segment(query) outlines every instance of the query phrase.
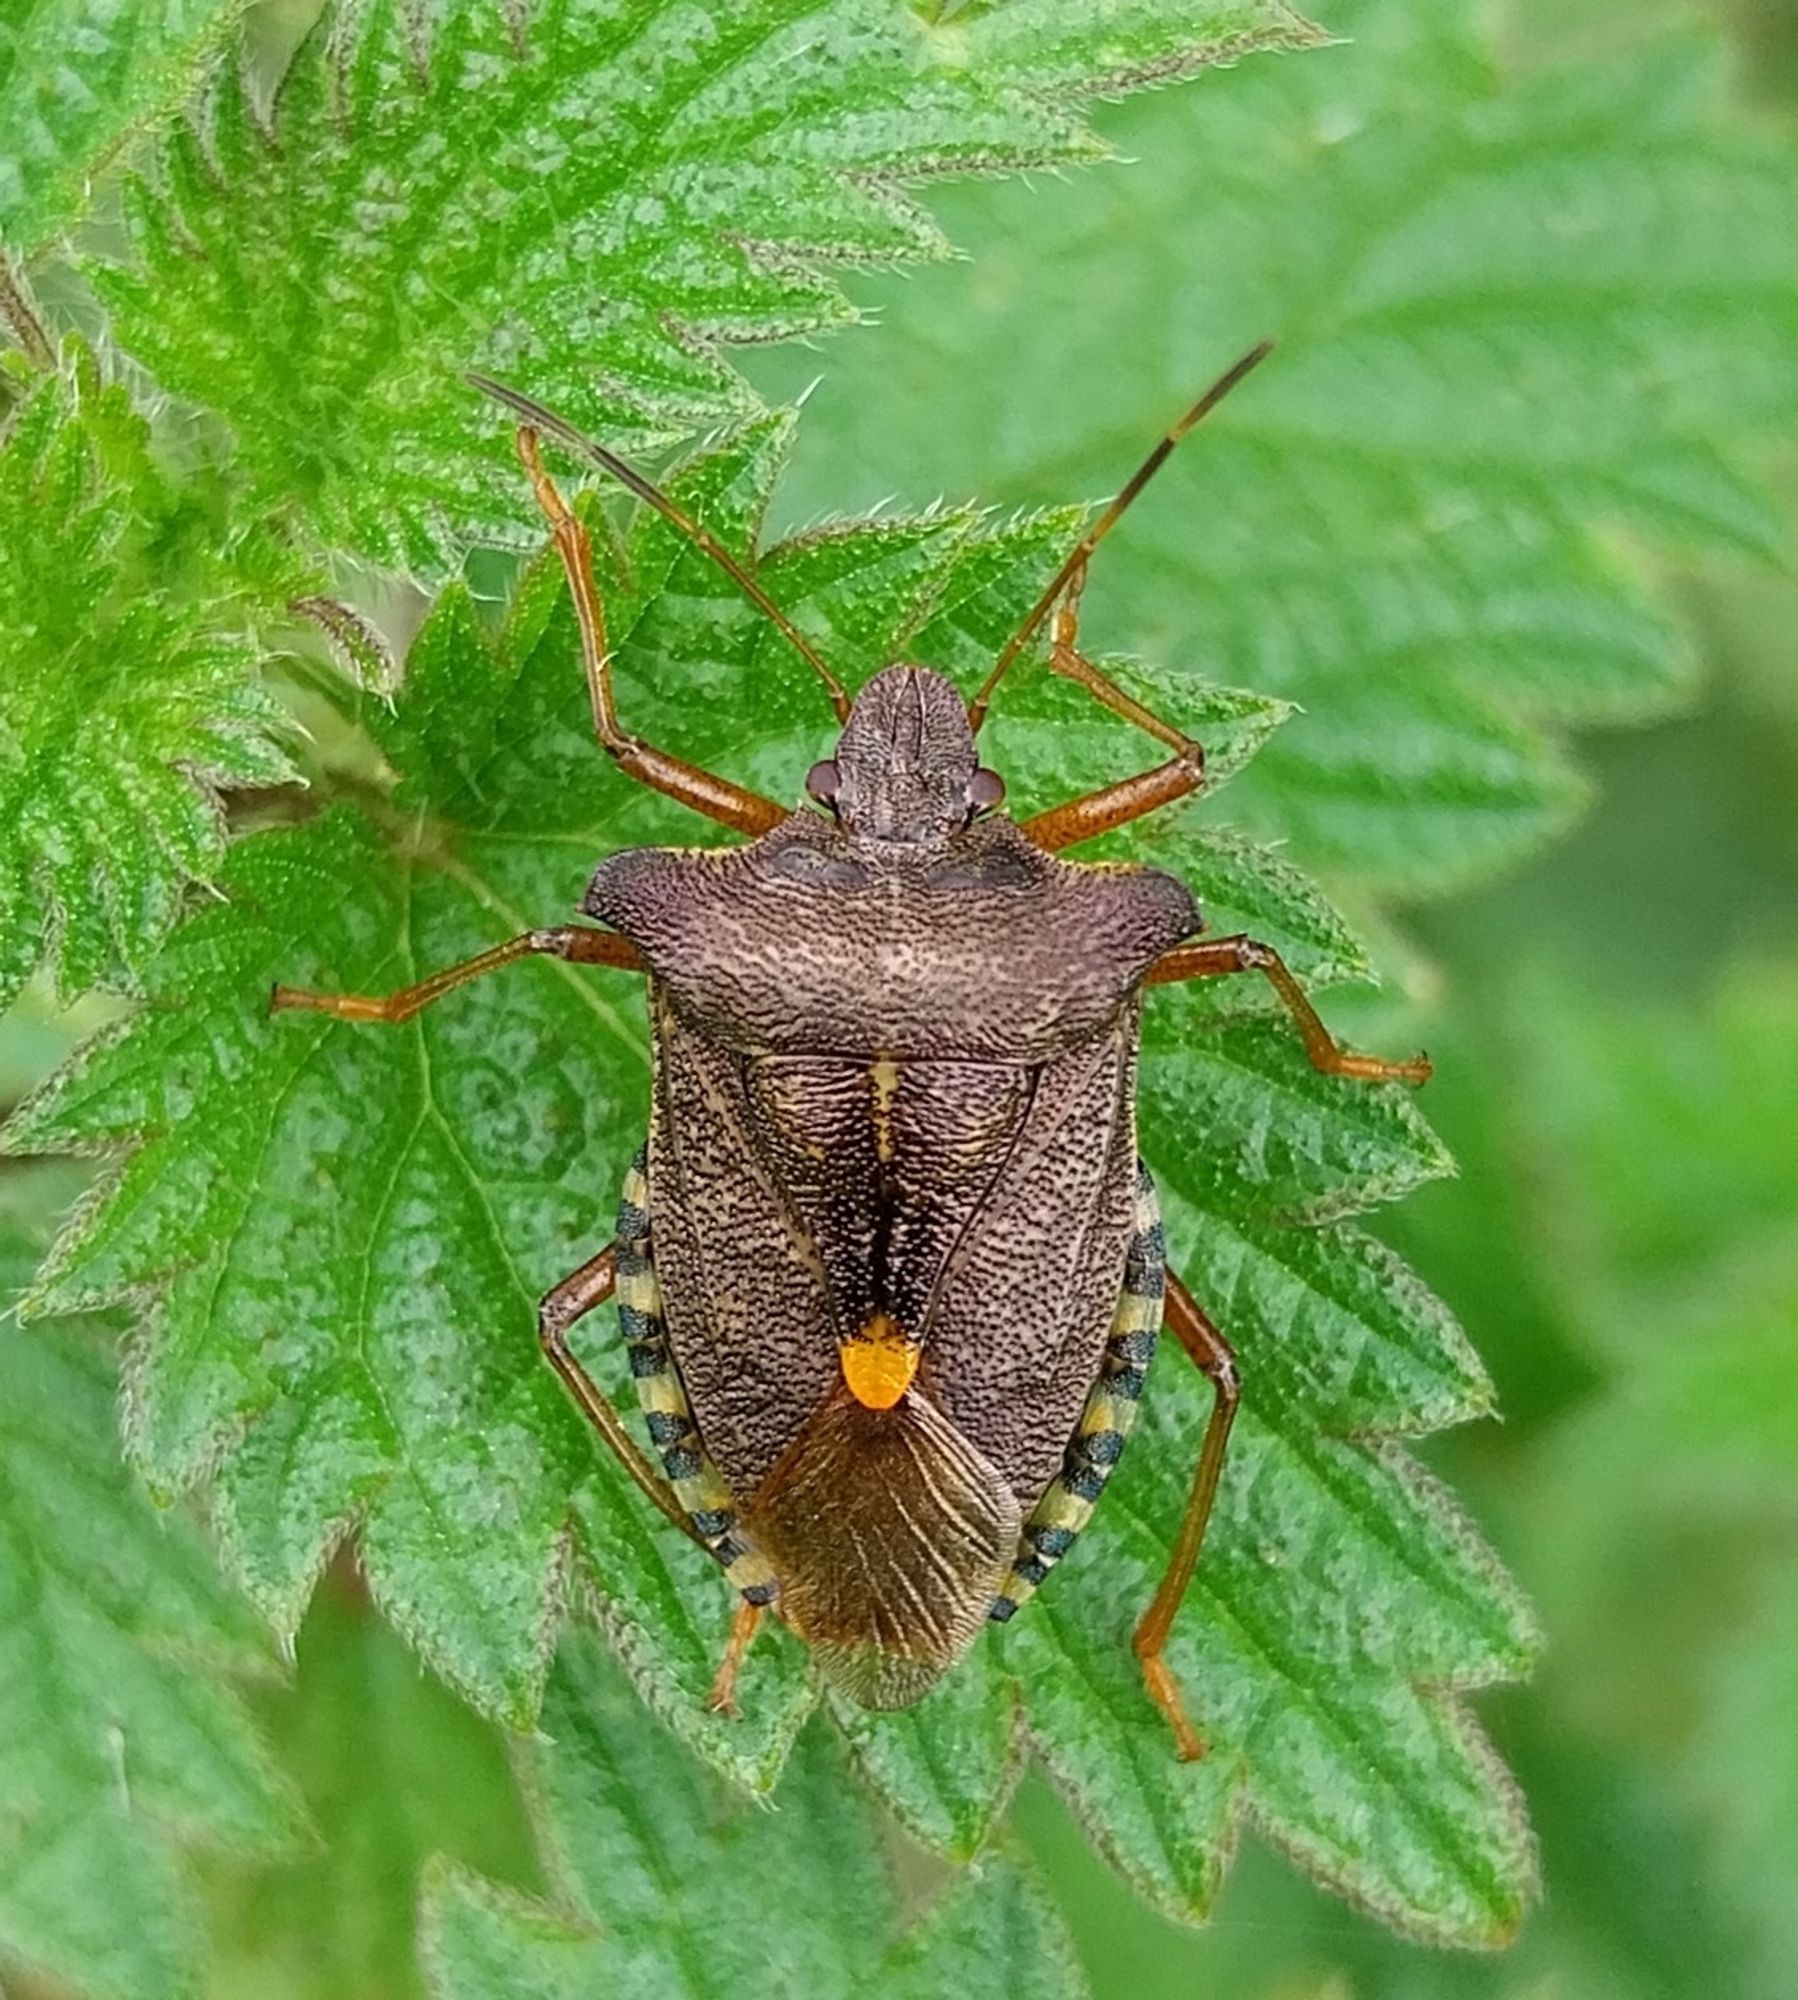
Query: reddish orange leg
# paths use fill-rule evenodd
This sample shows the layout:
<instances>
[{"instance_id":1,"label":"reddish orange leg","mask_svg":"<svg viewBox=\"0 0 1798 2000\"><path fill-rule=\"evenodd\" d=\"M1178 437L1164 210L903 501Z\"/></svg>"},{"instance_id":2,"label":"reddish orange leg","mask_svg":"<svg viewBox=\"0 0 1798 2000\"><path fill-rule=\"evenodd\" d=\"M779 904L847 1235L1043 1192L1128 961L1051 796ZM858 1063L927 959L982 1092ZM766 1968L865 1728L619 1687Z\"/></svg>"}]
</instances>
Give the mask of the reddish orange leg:
<instances>
[{"instance_id":1,"label":"reddish orange leg","mask_svg":"<svg viewBox=\"0 0 1798 2000\"><path fill-rule=\"evenodd\" d=\"M1052 854L1131 822L1197 791L1203 783L1203 752L1195 742L1189 752L1156 767L1050 809L1021 823L1021 830L1039 847Z\"/></svg>"},{"instance_id":2,"label":"reddish orange leg","mask_svg":"<svg viewBox=\"0 0 1798 2000\"><path fill-rule=\"evenodd\" d=\"M1078 608L1087 572L1083 562L1070 575L1065 596L1055 616L1050 669L1084 686L1101 704L1175 751L1174 757L1164 764L1058 806L1023 822L1022 831L1041 848L1054 853L1130 822L1199 790L1204 780L1204 750L1122 690L1077 650Z\"/></svg>"},{"instance_id":3,"label":"reddish orange leg","mask_svg":"<svg viewBox=\"0 0 1798 2000\"><path fill-rule=\"evenodd\" d=\"M617 1278L616 1246L609 1246L546 1294L538 1307L539 1344L582 1410L641 1491L685 1536L704 1546L676 1495L629 1433L619 1413L568 1346L566 1336L572 1325L614 1296Z\"/></svg>"},{"instance_id":4,"label":"reddish orange leg","mask_svg":"<svg viewBox=\"0 0 1798 2000\"><path fill-rule=\"evenodd\" d=\"M1148 1694L1173 1728L1178 1758L1188 1762L1205 1756L1205 1744L1187 1716L1179 1683L1163 1657L1169 1633L1201 1552L1240 1395L1234 1351L1180 1280L1169 1271L1163 1324L1173 1332L1189 1357L1214 1385L1215 1398L1174 1549L1153 1599L1133 1634L1133 1649L1141 1665Z\"/></svg>"},{"instance_id":5,"label":"reddish orange leg","mask_svg":"<svg viewBox=\"0 0 1798 2000\"><path fill-rule=\"evenodd\" d=\"M790 816L786 808L625 733L617 715L602 602L593 570L590 538L584 525L573 515L542 464L536 430L527 424L517 432L517 451L533 486L538 505L548 521L565 572L580 628L583 663L589 688L595 729L602 745L624 772L705 816L750 836L767 832Z\"/></svg>"},{"instance_id":6,"label":"reddish orange leg","mask_svg":"<svg viewBox=\"0 0 1798 2000\"><path fill-rule=\"evenodd\" d=\"M342 1019L369 1022L404 1023L443 995L480 976L533 954L551 956L571 962L604 965L624 970L644 971L644 963L634 944L612 933L567 926L530 931L409 987L384 996L330 995L276 985L271 992L270 1011L310 1009Z\"/></svg>"},{"instance_id":7,"label":"reddish orange leg","mask_svg":"<svg viewBox=\"0 0 1798 2000\"><path fill-rule=\"evenodd\" d=\"M742 1665L761 1623L765 1607L740 1599L734 1611L726 1646L706 1701L707 1709L734 1719L740 1714L735 1697L736 1684Z\"/></svg>"},{"instance_id":8,"label":"reddish orange leg","mask_svg":"<svg viewBox=\"0 0 1798 2000\"><path fill-rule=\"evenodd\" d=\"M1295 1021L1312 1065L1322 1073L1368 1081L1396 1081L1420 1086L1432 1075L1432 1065L1423 1053L1408 1060L1394 1061L1344 1050L1334 1039L1305 992L1274 948L1239 933L1174 948L1152 964L1144 984L1159 984L1257 970L1266 976Z\"/></svg>"},{"instance_id":9,"label":"reddish orange leg","mask_svg":"<svg viewBox=\"0 0 1798 2000\"><path fill-rule=\"evenodd\" d=\"M1052 631L1050 670L1083 685L1102 705L1184 757L1197 753L1202 770L1202 754L1199 747L1114 683L1077 649L1079 607L1088 576L1084 562L1070 575L1065 596L1057 610Z\"/></svg>"}]
</instances>

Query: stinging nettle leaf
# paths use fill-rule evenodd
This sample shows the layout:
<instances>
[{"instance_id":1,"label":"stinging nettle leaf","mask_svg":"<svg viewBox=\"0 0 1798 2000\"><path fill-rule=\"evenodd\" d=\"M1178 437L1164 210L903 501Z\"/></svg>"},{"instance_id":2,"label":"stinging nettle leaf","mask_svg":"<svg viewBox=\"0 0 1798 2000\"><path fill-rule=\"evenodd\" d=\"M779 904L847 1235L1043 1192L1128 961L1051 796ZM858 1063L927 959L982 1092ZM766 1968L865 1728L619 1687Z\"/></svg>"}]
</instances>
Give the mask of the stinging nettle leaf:
<instances>
[{"instance_id":1,"label":"stinging nettle leaf","mask_svg":"<svg viewBox=\"0 0 1798 2000\"><path fill-rule=\"evenodd\" d=\"M647 1030L626 977L536 962L468 987L399 1030L265 1011L271 982L378 993L571 910L593 861L624 843L707 839L686 814L625 781L593 743L571 612L555 565L535 563L494 639L459 586L438 598L391 710L348 688L393 774L393 795L239 842L222 904L185 924L158 960L147 1010L27 1103L7 1131L15 1149L129 1147L106 1198L65 1237L44 1270L38 1306L153 1297L130 1376L129 1443L151 1482L177 1490L209 1477L227 1548L260 1604L291 1626L332 1543L358 1521L373 1594L436 1669L489 1711L521 1725L536 1713L554 1618L573 1578L650 1706L739 1787L768 1791L814 1698L798 1646L778 1629L751 1651L734 1724L702 1708L728 1611L716 1570L655 1518L567 1406L531 1337L534 1299L608 1240L621 1177L645 1130ZM1167 1911L1202 1914L1245 1821L1389 1920L1443 1941L1492 1942L1514 1927L1530 1885L1529 1840L1509 1785L1450 1694L1525 1670L1535 1641L1514 1591L1453 1505L1389 1441L1487 1412L1491 1390L1446 1311L1394 1255L1340 1219L1445 1170L1444 1156L1407 1094L1320 1078L1260 995L1228 980L1215 996L1152 995L1142 1123L1180 1267L1243 1352L1248 1400L1216 1534L1173 1650L1214 1753L1183 1768L1143 1690L1128 1636L1170 1546L1208 1398L1175 1349L1157 1364L1146 1430L1076 1554L1002 1637L988 1635L960 1687L906 1716L855 1720L853 1760L920 1839L965 1855L991 1830L1017 1773L1016 1703L1030 1742L1113 1860ZM785 797L834 733L807 668L711 567L652 514L600 556L621 716L633 732ZM997 525L944 515L833 527L766 551L757 575L852 682L899 653L959 666L1019 618L1074 529L1069 516ZM1297 962L1321 978L1362 971L1353 939L1293 870L1212 824L1174 820L1132 850L1179 866L1215 854L1229 918L1297 940ZM1159 754L1111 717L1080 716L1041 665L1025 663L1004 694L1013 755L1043 749L1060 784L1122 774ZM734 547L753 549L790 427L770 418L680 472L674 495ZM1194 708L1240 731L1243 756L1279 708L1195 685ZM607 1313L576 1332L592 1371L629 1406L622 1344Z\"/></svg>"},{"instance_id":2,"label":"stinging nettle leaf","mask_svg":"<svg viewBox=\"0 0 1798 2000\"><path fill-rule=\"evenodd\" d=\"M1002 2000L1077 2000L1088 1991L1063 1928L1030 1870L1011 1854L996 1855L960 1884L936 1884L930 1907L906 1922L875 1820L838 1748L815 1727L797 1747L771 1812L725 1798L674 1746L647 1729L616 1668L589 1640L569 1640L549 1686L542 1738L521 1759L555 1905L526 1902L458 1869L439 1868L428 1879L423 1913L424 1953L435 2000L571 2000L600 1991L657 2000L740 1991L785 2000L820 1994L918 2000L971 1990Z\"/></svg>"},{"instance_id":3,"label":"stinging nettle leaf","mask_svg":"<svg viewBox=\"0 0 1798 2000\"><path fill-rule=\"evenodd\" d=\"M988 1845L1025 1767L1027 1752L1021 1690L994 1646L980 1647L913 1709L879 1716L834 1697L830 1706L856 1764L893 1813L920 1843L954 1861L969 1861Z\"/></svg>"},{"instance_id":4,"label":"stinging nettle leaf","mask_svg":"<svg viewBox=\"0 0 1798 2000\"><path fill-rule=\"evenodd\" d=\"M0 819L0 1010L41 963L68 993L99 984L132 991L148 958L177 915L186 885L211 876L225 847L218 788L269 786L297 775L278 742L285 723L280 707L248 678L254 657L242 629L215 625L204 601L185 602L166 585L150 552L178 507L148 455L146 430L120 385L102 383L90 359L75 349L56 372L11 382L19 394L0 431Z\"/></svg>"},{"instance_id":5,"label":"stinging nettle leaf","mask_svg":"<svg viewBox=\"0 0 1798 2000\"><path fill-rule=\"evenodd\" d=\"M0 239L30 254L87 209L92 181L135 132L179 102L193 86L202 62L242 14L243 0L51 0L51 5L9 0L0 37Z\"/></svg>"},{"instance_id":6,"label":"stinging nettle leaf","mask_svg":"<svg viewBox=\"0 0 1798 2000\"><path fill-rule=\"evenodd\" d=\"M236 68L222 68L189 121L174 126L153 170L129 184L132 262L89 264L123 342L169 388L229 418L254 506L291 507L324 543L428 567L449 531L518 536L519 497L460 373L476 365L521 384L623 449L660 445L751 414L759 405L723 356L725 346L793 337L855 320L834 271L945 256L948 243L906 190L921 178L1089 160L1106 150L1077 114L1080 99L1262 48L1303 46L1315 34L1278 0L1184 0L1160 8L1037 1L940 24L892 0L722 0L666 6L566 0L525 8L379 1L327 10L265 115Z\"/></svg>"},{"instance_id":7,"label":"stinging nettle leaf","mask_svg":"<svg viewBox=\"0 0 1798 2000\"><path fill-rule=\"evenodd\" d=\"M206 1881L213 1992L269 2000L308 2000L324 1991L369 2000L411 2000L423 1990L415 1956L419 1883L426 1863L445 1858L511 1882L535 1881L525 1817L502 1736L429 1676L361 1594L352 1566L345 1564L319 1592L298 1639L294 1677L260 1703L260 1716L319 1836L301 1852L213 1866Z\"/></svg>"},{"instance_id":8,"label":"stinging nettle leaf","mask_svg":"<svg viewBox=\"0 0 1798 2000\"><path fill-rule=\"evenodd\" d=\"M266 1635L219 1580L206 1547L182 1520L157 1516L116 1457L113 1365L91 1329L45 1324L22 1330L10 1316L0 1322L0 1706L0 1963L45 1973L92 2000L178 2000L192 1992L196 1947L184 1850L199 1844L268 1853L294 1840L298 1809L263 1750L227 1677L270 1670ZM36 1249L0 1220L0 1305L9 1306L29 1273Z\"/></svg>"}]
</instances>

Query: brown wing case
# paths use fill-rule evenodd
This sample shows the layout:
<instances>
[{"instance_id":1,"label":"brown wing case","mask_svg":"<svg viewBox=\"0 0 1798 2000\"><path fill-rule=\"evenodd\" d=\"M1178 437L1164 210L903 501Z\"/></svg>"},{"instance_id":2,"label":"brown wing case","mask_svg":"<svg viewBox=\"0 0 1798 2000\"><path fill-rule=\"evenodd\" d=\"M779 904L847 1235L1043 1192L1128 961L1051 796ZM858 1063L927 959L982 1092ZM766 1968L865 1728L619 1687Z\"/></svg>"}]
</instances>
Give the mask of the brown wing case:
<instances>
[{"instance_id":1,"label":"brown wing case","mask_svg":"<svg viewBox=\"0 0 1798 2000\"><path fill-rule=\"evenodd\" d=\"M1024 1517L1059 1469L1104 1352L1132 1226L1134 1007L1109 1034L1042 1067L740 1057L684 1025L658 995L656 1107L650 1147L651 1194L669 1337L703 1444L742 1507L744 1526L779 1578L781 1607L835 1683L869 1707L912 1701L971 1644L1008 1572ZM838 1356L876 1314L897 1320L922 1348L917 1381L891 1408L866 1408L850 1394Z\"/></svg>"},{"instance_id":2,"label":"brown wing case","mask_svg":"<svg viewBox=\"0 0 1798 2000\"><path fill-rule=\"evenodd\" d=\"M920 1384L966 1437L990 1458L1028 1509L1054 1476L1101 1362L1133 1229L1135 1154L1134 1084L1139 1018L1134 1006L1112 1032L1046 1066L1036 1076L1029 1118L940 1275L926 1332Z\"/></svg>"},{"instance_id":3,"label":"brown wing case","mask_svg":"<svg viewBox=\"0 0 1798 2000\"><path fill-rule=\"evenodd\" d=\"M658 1268L672 1348L707 1450L741 1504L754 1494L840 1377L821 1257L759 1149L746 1113L740 1061L674 1018L661 991L651 988L656 1057L648 1165Z\"/></svg>"}]
</instances>

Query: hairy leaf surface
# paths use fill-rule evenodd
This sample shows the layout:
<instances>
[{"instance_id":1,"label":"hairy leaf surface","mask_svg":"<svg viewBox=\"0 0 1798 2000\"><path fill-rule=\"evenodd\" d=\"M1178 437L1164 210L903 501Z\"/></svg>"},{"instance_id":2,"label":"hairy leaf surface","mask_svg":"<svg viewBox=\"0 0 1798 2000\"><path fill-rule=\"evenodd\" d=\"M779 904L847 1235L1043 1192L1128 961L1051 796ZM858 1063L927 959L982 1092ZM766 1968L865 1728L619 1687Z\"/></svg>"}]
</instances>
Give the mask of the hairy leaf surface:
<instances>
[{"instance_id":1,"label":"hairy leaf surface","mask_svg":"<svg viewBox=\"0 0 1798 2000\"><path fill-rule=\"evenodd\" d=\"M7 0L0 8L0 239L28 253L86 209L93 180L134 131L174 104L192 87L200 64L242 11L241 0Z\"/></svg>"},{"instance_id":2,"label":"hairy leaf surface","mask_svg":"<svg viewBox=\"0 0 1798 2000\"><path fill-rule=\"evenodd\" d=\"M1031 1873L1008 1853L995 1856L961 1883L935 1882L924 1914L904 1916L876 1824L836 1745L815 1727L796 1748L771 1811L727 1799L668 1739L647 1728L616 1667L588 1640L568 1643L547 1691L544 1741L526 1756L525 1777L555 1906L526 1904L459 1870L439 1869L427 1890L424 1918L427 1959L437 2000L572 2000L601 1991L642 2000L704 2000L738 1991L791 2000L818 1994L884 2000L934 2000L946 1993L977 1992L997 2000L1076 2000L1087 1991L1060 1923Z\"/></svg>"},{"instance_id":3,"label":"hairy leaf surface","mask_svg":"<svg viewBox=\"0 0 1798 2000\"><path fill-rule=\"evenodd\" d=\"M176 595L159 572L156 551L192 531L147 450L147 432L120 385L103 385L91 361L75 349L57 372L12 380L20 395L0 431L0 816L0 1010L41 962L69 992L97 984L130 989L178 911L184 886L212 875L225 845L217 788L273 785L294 773L279 743L281 709L247 678L251 657L241 628L214 616L205 597ZM191 582L207 582L207 564L196 563Z\"/></svg>"},{"instance_id":4,"label":"hairy leaf surface","mask_svg":"<svg viewBox=\"0 0 1798 2000\"><path fill-rule=\"evenodd\" d=\"M945 256L949 245L906 189L928 175L1058 165L1105 154L1078 114L1082 98L1313 35L1279 0L1187 0L1157 8L1042 0L943 22L888 0L708 0L708 4L408 5L378 0L329 10L297 58L267 119L230 68L131 191L134 261L93 269L125 343L169 388L229 417L256 501L291 508L327 544L428 565L448 530L516 535L521 506L462 370L478 365L530 389L622 448L664 444L757 407L722 353L726 345L789 338L854 320L835 270Z\"/></svg>"}]
</instances>

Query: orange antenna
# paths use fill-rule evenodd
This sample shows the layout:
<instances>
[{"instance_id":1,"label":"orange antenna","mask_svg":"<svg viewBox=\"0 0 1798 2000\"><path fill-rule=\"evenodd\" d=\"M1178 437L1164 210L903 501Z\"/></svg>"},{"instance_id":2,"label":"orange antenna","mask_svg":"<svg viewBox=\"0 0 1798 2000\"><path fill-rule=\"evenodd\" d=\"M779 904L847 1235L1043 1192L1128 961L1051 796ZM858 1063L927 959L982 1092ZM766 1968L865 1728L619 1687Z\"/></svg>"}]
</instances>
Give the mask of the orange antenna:
<instances>
[{"instance_id":1,"label":"orange antenna","mask_svg":"<svg viewBox=\"0 0 1798 2000\"><path fill-rule=\"evenodd\" d=\"M706 530L648 479L615 454L536 401L480 373L470 372L466 378L472 385L514 410L534 429L552 435L580 455L591 460L664 517L731 578L738 588L774 625L823 680L839 722L846 722L852 704L844 687L817 651L739 562Z\"/></svg>"},{"instance_id":2,"label":"orange antenna","mask_svg":"<svg viewBox=\"0 0 1798 2000\"><path fill-rule=\"evenodd\" d=\"M1231 366L1162 438L1057 571L998 656L994 666L969 707L970 726L977 734L984 721L997 685L1050 612L1060 596L1182 439L1273 350L1273 340L1263 340Z\"/></svg>"}]
</instances>

